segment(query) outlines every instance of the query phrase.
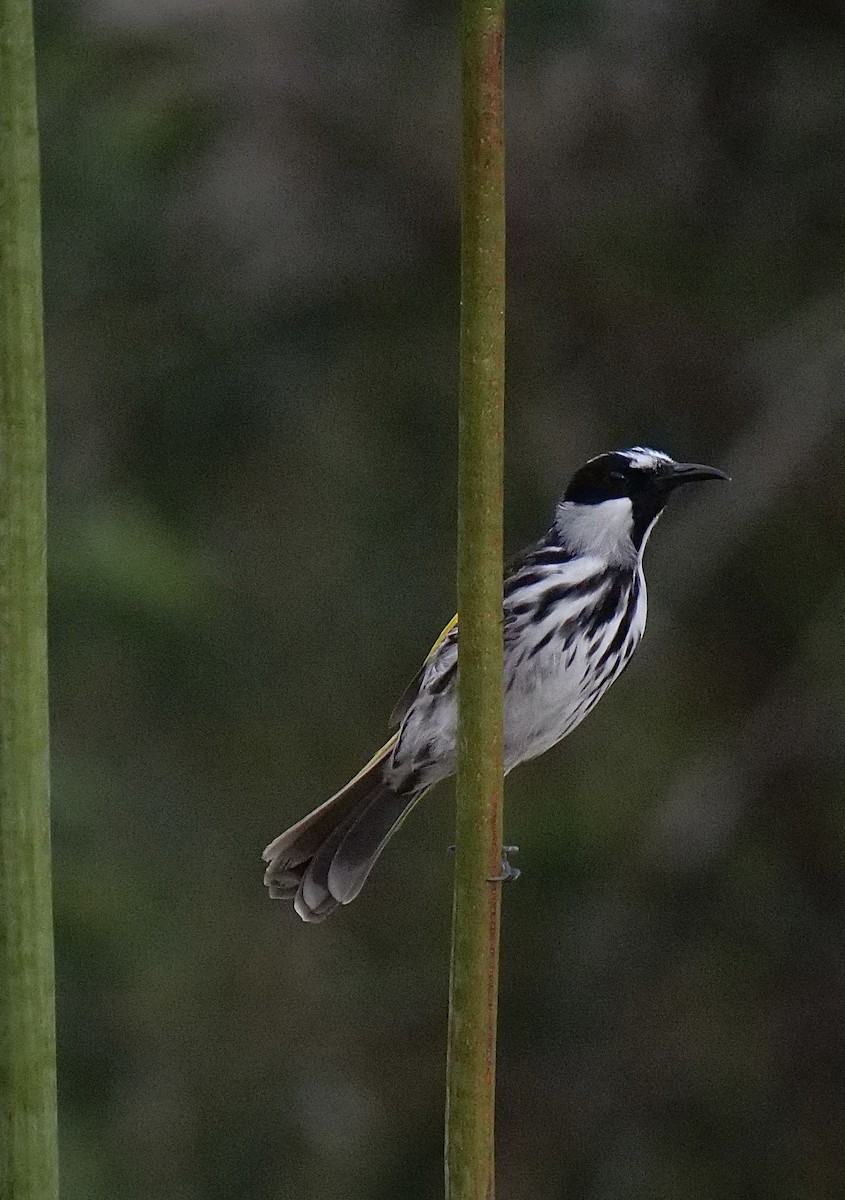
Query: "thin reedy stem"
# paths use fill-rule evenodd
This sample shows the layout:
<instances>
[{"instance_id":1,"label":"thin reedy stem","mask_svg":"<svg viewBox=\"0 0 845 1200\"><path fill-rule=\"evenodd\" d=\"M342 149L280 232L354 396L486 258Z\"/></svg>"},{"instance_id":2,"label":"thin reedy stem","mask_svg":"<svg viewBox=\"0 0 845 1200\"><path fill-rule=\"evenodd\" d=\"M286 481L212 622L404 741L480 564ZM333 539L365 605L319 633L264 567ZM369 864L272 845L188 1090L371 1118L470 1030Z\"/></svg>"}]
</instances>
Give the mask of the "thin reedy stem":
<instances>
[{"instance_id":1,"label":"thin reedy stem","mask_svg":"<svg viewBox=\"0 0 845 1200\"><path fill-rule=\"evenodd\" d=\"M0 0L0 1197L4 1200L54 1200L58 1193L53 960L49 828L45 532L45 417L42 326L39 170L31 0Z\"/></svg>"},{"instance_id":2,"label":"thin reedy stem","mask_svg":"<svg viewBox=\"0 0 845 1200\"><path fill-rule=\"evenodd\" d=\"M446 1184L447 1200L492 1200L494 1192L494 1112L502 837L503 760L502 631L502 554L505 236L503 103L504 0L462 0L462 218L458 516L459 730L455 875L447 1067Z\"/></svg>"}]
</instances>

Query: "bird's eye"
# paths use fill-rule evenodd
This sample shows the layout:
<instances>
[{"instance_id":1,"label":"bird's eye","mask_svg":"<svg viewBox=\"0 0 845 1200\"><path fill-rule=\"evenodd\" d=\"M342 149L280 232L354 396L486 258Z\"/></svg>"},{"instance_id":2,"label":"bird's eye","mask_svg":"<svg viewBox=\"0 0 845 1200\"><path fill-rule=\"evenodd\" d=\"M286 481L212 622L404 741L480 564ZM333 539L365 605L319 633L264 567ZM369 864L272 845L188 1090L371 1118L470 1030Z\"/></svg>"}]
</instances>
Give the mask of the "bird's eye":
<instances>
[{"instance_id":1,"label":"bird's eye","mask_svg":"<svg viewBox=\"0 0 845 1200\"><path fill-rule=\"evenodd\" d=\"M625 476L623 472L619 471L612 471L609 475L609 479L615 482L625 482Z\"/></svg>"}]
</instances>

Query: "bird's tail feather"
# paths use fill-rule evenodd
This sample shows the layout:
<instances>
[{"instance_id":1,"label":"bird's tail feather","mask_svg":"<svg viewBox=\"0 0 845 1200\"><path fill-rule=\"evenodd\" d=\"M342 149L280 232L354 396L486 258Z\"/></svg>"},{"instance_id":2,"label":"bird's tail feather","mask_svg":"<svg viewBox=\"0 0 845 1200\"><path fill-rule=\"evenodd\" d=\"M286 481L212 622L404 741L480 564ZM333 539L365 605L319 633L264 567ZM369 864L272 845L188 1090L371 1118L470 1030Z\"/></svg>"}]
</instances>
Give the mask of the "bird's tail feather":
<instances>
[{"instance_id":1,"label":"bird's tail feather","mask_svg":"<svg viewBox=\"0 0 845 1200\"><path fill-rule=\"evenodd\" d=\"M380 854L416 804L429 789L425 788L400 794L383 784L346 828L332 859L327 881L330 893L345 905L358 895Z\"/></svg>"},{"instance_id":2,"label":"bird's tail feather","mask_svg":"<svg viewBox=\"0 0 845 1200\"><path fill-rule=\"evenodd\" d=\"M272 898L291 899L302 920L320 922L340 905L348 903L357 896L385 845L426 789L398 794L384 781L384 764L396 741L394 736L345 787L269 844L262 857L268 864L264 879Z\"/></svg>"}]
</instances>

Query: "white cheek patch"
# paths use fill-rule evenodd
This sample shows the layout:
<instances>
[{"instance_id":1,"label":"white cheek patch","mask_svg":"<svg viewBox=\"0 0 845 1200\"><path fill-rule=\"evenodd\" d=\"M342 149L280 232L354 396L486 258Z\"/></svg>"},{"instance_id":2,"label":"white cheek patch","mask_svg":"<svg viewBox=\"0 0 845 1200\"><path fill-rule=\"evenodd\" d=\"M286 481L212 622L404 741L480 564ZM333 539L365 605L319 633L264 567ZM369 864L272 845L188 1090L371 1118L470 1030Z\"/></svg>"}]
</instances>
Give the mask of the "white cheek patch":
<instances>
[{"instance_id":1,"label":"white cheek patch","mask_svg":"<svg viewBox=\"0 0 845 1200\"><path fill-rule=\"evenodd\" d=\"M559 505L558 517L565 532L566 540L573 550L579 553L588 553L609 562L629 561L635 555L631 537L633 522L632 503L626 496L590 505L578 504L566 501Z\"/></svg>"}]
</instances>

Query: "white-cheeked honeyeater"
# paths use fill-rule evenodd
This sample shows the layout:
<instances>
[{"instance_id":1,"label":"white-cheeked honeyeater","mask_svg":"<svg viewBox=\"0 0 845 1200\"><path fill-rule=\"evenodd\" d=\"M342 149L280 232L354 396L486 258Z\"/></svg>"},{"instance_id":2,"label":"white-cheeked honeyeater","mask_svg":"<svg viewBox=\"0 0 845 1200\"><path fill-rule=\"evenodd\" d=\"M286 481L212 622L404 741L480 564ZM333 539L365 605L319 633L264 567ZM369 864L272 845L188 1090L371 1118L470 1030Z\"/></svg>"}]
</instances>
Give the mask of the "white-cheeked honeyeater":
<instances>
[{"instance_id":1,"label":"white-cheeked honeyeater","mask_svg":"<svg viewBox=\"0 0 845 1200\"><path fill-rule=\"evenodd\" d=\"M651 532L672 492L685 484L728 477L713 467L677 462L660 451L639 447L597 455L576 472L558 505L548 533L506 564L504 582L504 771L551 748L579 724L627 665L643 634L646 620L646 589L642 555ZM274 840L264 851L265 880L272 898L292 900L301 919L316 923L358 895L381 851L413 807L430 788L456 770L458 618L449 622L391 715L398 730L355 777L337 793Z\"/></svg>"}]
</instances>

